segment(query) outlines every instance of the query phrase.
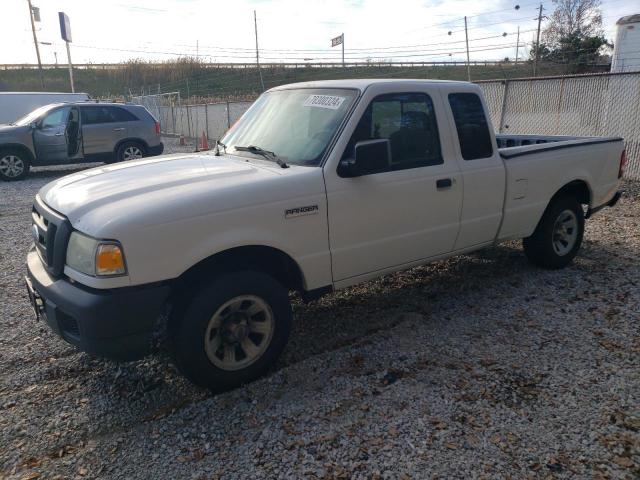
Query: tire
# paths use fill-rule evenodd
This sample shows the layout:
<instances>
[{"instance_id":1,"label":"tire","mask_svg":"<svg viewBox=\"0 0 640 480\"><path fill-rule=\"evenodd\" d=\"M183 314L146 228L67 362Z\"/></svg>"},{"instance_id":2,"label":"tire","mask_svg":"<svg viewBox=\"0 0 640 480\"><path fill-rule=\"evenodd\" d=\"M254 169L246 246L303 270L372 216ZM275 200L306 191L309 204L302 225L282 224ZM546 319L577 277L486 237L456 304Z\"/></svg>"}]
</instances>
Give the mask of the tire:
<instances>
[{"instance_id":1,"label":"tire","mask_svg":"<svg viewBox=\"0 0 640 480\"><path fill-rule=\"evenodd\" d=\"M547 269L560 269L568 265L576 255L581 245L584 232L584 213L581 205L573 196L560 196L548 206L533 235L524 239L523 244L525 255L532 264Z\"/></svg>"},{"instance_id":2,"label":"tire","mask_svg":"<svg viewBox=\"0 0 640 480\"><path fill-rule=\"evenodd\" d=\"M30 169L30 161L26 154L19 149L9 148L0 150L0 179L7 181L11 181L20 180L26 178Z\"/></svg>"},{"instance_id":3,"label":"tire","mask_svg":"<svg viewBox=\"0 0 640 480\"><path fill-rule=\"evenodd\" d=\"M215 393L231 389L256 379L264 374L283 350L288 340L292 321L292 312L287 290L273 278L261 272L249 271L239 271L222 274L196 292L184 309L178 309L178 318L173 318L171 332L174 358L180 371L193 383L208 389Z\"/></svg>"},{"instance_id":4,"label":"tire","mask_svg":"<svg viewBox=\"0 0 640 480\"><path fill-rule=\"evenodd\" d=\"M115 156L115 162L119 162L143 158L146 154L146 150L143 144L139 142L133 141L125 141L117 148ZM106 162L109 163L114 163L112 162Z\"/></svg>"}]
</instances>

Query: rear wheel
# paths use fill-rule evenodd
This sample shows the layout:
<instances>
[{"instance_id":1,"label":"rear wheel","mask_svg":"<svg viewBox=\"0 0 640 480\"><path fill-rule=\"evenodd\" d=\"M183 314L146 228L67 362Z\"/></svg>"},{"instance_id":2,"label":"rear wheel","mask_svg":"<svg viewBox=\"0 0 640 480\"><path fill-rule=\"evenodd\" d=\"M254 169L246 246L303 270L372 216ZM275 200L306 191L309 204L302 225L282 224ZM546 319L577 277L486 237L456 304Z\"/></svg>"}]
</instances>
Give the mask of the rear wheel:
<instances>
[{"instance_id":1,"label":"rear wheel","mask_svg":"<svg viewBox=\"0 0 640 480\"><path fill-rule=\"evenodd\" d=\"M0 151L0 179L7 181L19 180L24 178L28 175L30 167L30 162L26 155L21 151L17 149L4 149Z\"/></svg>"},{"instance_id":2,"label":"rear wheel","mask_svg":"<svg viewBox=\"0 0 640 480\"><path fill-rule=\"evenodd\" d=\"M179 369L191 382L216 392L224 391L254 380L265 373L285 347L291 327L292 313L287 290L273 278L260 272L244 271L222 274L195 294L179 318L173 318L173 339L174 355Z\"/></svg>"},{"instance_id":3,"label":"rear wheel","mask_svg":"<svg viewBox=\"0 0 640 480\"><path fill-rule=\"evenodd\" d=\"M554 269L562 268L569 264L577 254L582 242L584 231L584 215L581 204L572 196L561 196L556 199L548 206L533 235L523 240L524 251L528 259L534 264L543 268Z\"/></svg>"},{"instance_id":4,"label":"rear wheel","mask_svg":"<svg viewBox=\"0 0 640 480\"><path fill-rule=\"evenodd\" d=\"M139 159L144 157L146 153L145 147L141 143L133 141L125 142L119 146L116 152L115 161L118 162Z\"/></svg>"}]
</instances>

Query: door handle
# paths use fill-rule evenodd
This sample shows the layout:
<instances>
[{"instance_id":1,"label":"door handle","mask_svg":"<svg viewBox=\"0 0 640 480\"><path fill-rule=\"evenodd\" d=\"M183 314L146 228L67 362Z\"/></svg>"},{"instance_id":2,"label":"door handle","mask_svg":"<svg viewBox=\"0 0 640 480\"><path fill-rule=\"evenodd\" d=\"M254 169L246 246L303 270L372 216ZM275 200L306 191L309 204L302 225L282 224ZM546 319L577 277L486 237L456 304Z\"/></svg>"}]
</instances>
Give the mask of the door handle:
<instances>
[{"instance_id":1,"label":"door handle","mask_svg":"<svg viewBox=\"0 0 640 480\"><path fill-rule=\"evenodd\" d=\"M436 185L437 189L443 189L450 188L452 185L452 179L448 178L444 179L440 179L436 181Z\"/></svg>"},{"instance_id":2,"label":"door handle","mask_svg":"<svg viewBox=\"0 0 640 480\"><path fill-rule=\"evenodd\" d=\"M61 136L64 134L62 133L55 133L55 136Z\"/></svg>"},{"instance_id":3,"label":"door handle","mask_svg":"<svg viewBox=\"0 0 640 480\"><path fill-rule=\"evenodd\" d=\"M122 128L114 128L113 131L123 131L125 130L124 127L120 127Z\"/></svg>"}]
</instances>

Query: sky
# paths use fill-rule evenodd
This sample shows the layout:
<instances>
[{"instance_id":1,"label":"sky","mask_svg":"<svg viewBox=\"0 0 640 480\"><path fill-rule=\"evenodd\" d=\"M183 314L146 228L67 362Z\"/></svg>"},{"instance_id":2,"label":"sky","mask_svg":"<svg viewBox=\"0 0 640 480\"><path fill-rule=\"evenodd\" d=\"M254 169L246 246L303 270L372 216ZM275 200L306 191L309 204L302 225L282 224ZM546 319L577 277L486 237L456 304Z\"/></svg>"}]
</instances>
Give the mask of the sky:
<instances>
[{"instance_id":1,"label":"sky","mask_svg":"<svg viewBox=\"0 0 640 480\"><path fill-rule=\"evenodd\" d=\"M136 58L157 61L197 55L204 61L221 62L255 62L254 9L257 15L261 62L289 62L293 63L341 61L341 46L331 48L330 39L344 33L345 61L448 61L465 59L464 15L468 17L470 59L476 61L515 58L517 28L521 30L519 58L524 58L534 38L539 0L321 0L32 0L33 5L40 8L41 22L35 24L43 63L62 63L66 63L66 50L59 31L58 11L64 11L70 17L73 40L71 50L73 63L114 63ZM37 62L29 18L28 0L0 0L0 64ZM640 12L640 0L602 0L605 34L612 41L615 37L615 21L622 16ZM553 10L552 0L542 0L546 14Z\"/></svg>"}]
</instances>

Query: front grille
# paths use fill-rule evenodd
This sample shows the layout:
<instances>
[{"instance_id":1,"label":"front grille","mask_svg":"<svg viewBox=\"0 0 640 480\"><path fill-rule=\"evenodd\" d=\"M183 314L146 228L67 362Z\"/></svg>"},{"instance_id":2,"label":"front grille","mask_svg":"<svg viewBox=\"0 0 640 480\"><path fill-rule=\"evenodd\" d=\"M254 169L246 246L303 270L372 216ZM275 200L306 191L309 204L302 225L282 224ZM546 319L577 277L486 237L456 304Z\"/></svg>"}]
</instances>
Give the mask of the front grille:
<instances>
[{"instance_id":1,"label":"front grille","mask_svg":"<svg viewBox=\"0 0 640 480\"><path fill-rule=\"evenodd\" d=\"M35 247L46 269L54 276L60 276L63 272L66 254L66 249L71 229L69 221L64 217L51 209L44 204L38 195L36 197L32 210L32 234Z\"/></svg>"}]
</instances>

